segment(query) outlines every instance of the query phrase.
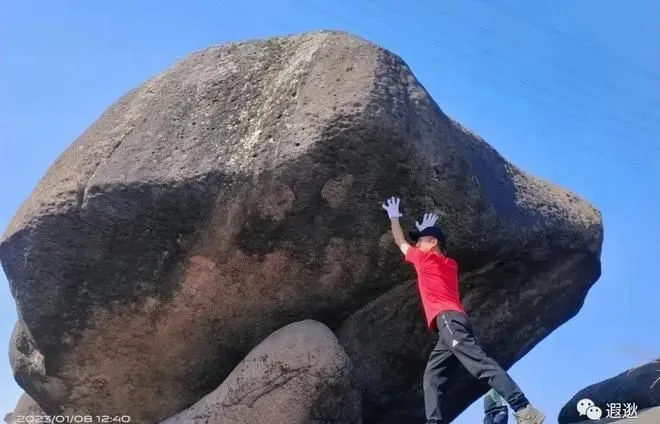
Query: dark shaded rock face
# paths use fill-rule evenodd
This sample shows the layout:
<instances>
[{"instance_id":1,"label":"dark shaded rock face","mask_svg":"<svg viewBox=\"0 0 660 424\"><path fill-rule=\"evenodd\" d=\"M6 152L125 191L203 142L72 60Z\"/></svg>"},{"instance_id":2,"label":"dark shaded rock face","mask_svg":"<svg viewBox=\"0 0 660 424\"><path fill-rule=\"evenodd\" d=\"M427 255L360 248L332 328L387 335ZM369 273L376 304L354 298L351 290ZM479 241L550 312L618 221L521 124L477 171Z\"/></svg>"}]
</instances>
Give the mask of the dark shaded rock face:
<instances>
[{"instance_id":1,"label":"dark shaded rock face","mask_svg":"<svg viewBox=\"0 0 660 424\"><path fill-rule=\"evenodd\" d=\"M463 299L485 346L506 368L578 311L589 288L599 277L603 231L600 213L572 193L530 176L506 161L482 140L445 116L399 56L345 33L315 32L296 36L224 45L193 54L119 99L57 159L13 219L0 242L0 258L20 314L9 349L17 382L49 413L129 414L134 422L157 422L185 409L216 388L249 351L274 330L301 319L316 319L336 331L353 364L365 400L364 423L405 423L421 414L420 377L435 337L425 331L411 272L390 240L388 218L380 206L387 196L401 195L407 227L425 211L437 212L448 236L448 253L461 263ZM448 415L454 417L486 390L462 375L451 389Z\"/></svg>"},{"instance_id":2,"label":"dark shaded rock face","mask_svg":"<svg viewBox=\"0 0 660 424\"><path fill-rule=\"evenodd\" d=\"M603 411L603 419L607 415L606 410L610 410L612 415L618 414L618 418L624 418L625 412L625 403L634 404L639 411L660 406L660 359L626 371L615 376L582 389L571 398L560 411L558 418L559 424L572 424L587 421L586 417L580 415L577 409L578 402L585 398L590 400ZM628 416L632 412L629 407ZM660 412L655 410L656 414Z\"/></svg>"}]
</instances>

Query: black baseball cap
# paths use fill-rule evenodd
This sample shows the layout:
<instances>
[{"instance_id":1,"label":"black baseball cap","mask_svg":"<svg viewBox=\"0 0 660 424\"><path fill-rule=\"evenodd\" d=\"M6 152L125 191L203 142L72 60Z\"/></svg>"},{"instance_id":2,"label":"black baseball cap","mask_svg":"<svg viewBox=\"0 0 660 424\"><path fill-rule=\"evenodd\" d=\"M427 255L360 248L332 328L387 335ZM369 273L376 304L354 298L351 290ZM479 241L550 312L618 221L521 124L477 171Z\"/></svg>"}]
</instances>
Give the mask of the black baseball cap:
<instances>
[{"instance_id":1,"label":"black baseball cap","mask_svg":"<svg viewBox=\"0 0 660 424\"><path fill-rule=\"evenodd\" d=\"M446 240L443 231L439 228L435 226L431 226L424 229L420 232L419 230L410 231L409 235L413 242L417 242L421 237L428 236L434 237L438 240L438 244L443 248L444 248Z\"/></svg>"}]
</instances>

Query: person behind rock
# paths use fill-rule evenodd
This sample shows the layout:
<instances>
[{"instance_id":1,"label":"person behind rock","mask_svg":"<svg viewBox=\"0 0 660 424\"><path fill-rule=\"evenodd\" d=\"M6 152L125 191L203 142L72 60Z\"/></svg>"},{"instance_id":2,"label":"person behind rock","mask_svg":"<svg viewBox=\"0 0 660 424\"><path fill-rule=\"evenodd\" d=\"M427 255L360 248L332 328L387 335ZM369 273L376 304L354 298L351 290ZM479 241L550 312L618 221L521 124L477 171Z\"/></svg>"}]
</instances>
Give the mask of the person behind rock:
<instances>
[{"instance_id":1,"label":"person behind rock","mask_svg":"<svg viewBox=\"0 0 660 424\"><path fill-rule=\"evenodd\" d=\"M484 424L508 424L508 409L504 401L499 393L493 389L490 389L484 397Z\"/></svg>"},{"instance_id":2,"label":"person behind rock","mask_svg":"<svg viewBox=\"0 0 660 424\"><path fill-rule=\"evenodd\" d=\"M403 253L405 261L413 265L417 275L417 284L420 295L428 329L438 335L438 341L429 356L423 379L423 389L427 424L445 423L442 417L442 401L448 385L448 370L461 364L471 374L478 379L487 383L504 397L512 409L518 424L543 424L544 413L532 406L519 387L494 359L485 353L473 335L473 330L464 308L459 299L458 282L458 264L443 253L445 249L445 237L441 229L435 226L437 216L429 213L425 214L421 224L416 221L417 231L410 231L410 237L415 243L414 247L406 240L398 218L403 217L399 210L400 198L391 197L382 206L388 214L395 243Z\"/></svg>"}]
</instances>

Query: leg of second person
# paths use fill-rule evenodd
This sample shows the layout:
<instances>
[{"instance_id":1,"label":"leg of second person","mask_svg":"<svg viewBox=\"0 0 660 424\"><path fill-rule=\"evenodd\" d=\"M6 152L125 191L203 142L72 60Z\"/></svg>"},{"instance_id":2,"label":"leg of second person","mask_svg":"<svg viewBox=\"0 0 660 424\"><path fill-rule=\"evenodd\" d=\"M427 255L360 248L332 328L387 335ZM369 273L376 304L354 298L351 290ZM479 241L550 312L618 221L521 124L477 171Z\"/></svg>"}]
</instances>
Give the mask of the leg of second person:
<instances>
[{"instance_id":1,"label":"leg of second person","mask_svg":"<svg viewBox=\"0 0 660 424\"><path fill-rule=\"evenodd\" d=\"M508 411L505 410L505 411L497 413L494 417L493 420L493 424L508 424Z\"/></svg>"},{"instance_id":2,"label":"leg of second person","mask_svg":"<svg viewBox=\"0 0 660 424\"><path fill-rule=\"evenodd\" d=\"M469 373L480 380L485 380L494 389L501 394L514 411L518 411L527 406L529 402L519 387L508 374L496 361L485 353L472 334L472 329L466 315L459 312L449 311L442 314L439 318L440 335L446 345L451 346L452 352Z\"/></svg>"},{"instance_id":3,"label":"leg of second person","mask_svg":"<svg viewBox=\"0 0 660 424\"><path fill-rule=\"evenodd\" d=\"M505 412L501 412L485 414L483 423L486 424L508 424L508 411L503 411Z\"/></svg>"},{"instance_id":4,"label":"leg of second person","mask_svg":"<svg viewBox=\"0 0 660 424\"><path fill-rule=\"evenodd\" d=\"M493 392L493 388L489 392L484 395L484 424L507 424L508 418L508 411L507 406L500 402L496 402L493 398L491 394Z\"/></svg>"}]
</instances>

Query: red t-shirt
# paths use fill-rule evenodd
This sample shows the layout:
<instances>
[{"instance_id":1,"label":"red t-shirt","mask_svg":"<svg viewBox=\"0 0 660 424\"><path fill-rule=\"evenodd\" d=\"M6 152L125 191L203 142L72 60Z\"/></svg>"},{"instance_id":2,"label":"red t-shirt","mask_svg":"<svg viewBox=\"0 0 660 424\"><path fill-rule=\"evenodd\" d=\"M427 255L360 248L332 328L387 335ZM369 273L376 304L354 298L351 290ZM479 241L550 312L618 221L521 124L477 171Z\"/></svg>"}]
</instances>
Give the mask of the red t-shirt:
<instances>
[{"instance_id":1,"label":"red t-shirt","mask_svg":"<svg viewBox=\"0 0 660 424\"><path fill-rule=\"evenodd\" d=\"M436 252L424 252L414 246L410 246L405 256L405 260L413 265L416 271L418 279L418 286L427 322L428 328L434 332L437 328L435 319L438 314L444 311L453 310L466 313L460 299L458 285L458 264L454 260Z\"/></svg>"}]
</instances>

